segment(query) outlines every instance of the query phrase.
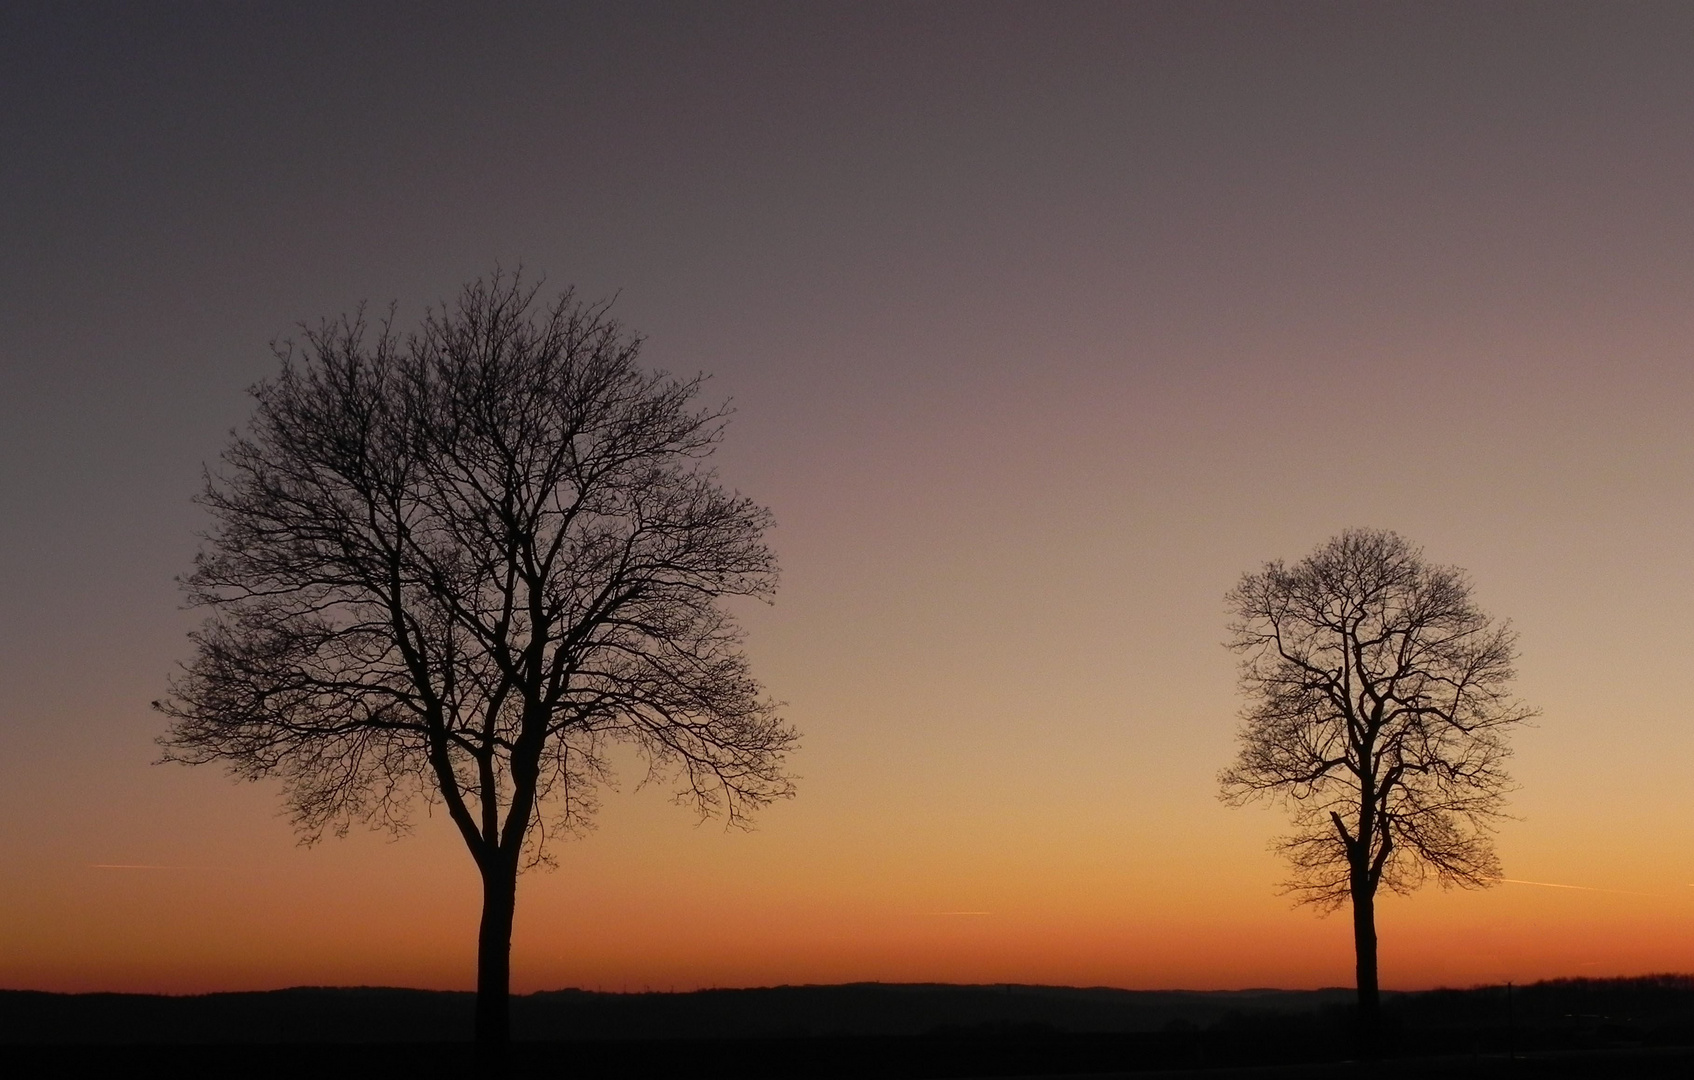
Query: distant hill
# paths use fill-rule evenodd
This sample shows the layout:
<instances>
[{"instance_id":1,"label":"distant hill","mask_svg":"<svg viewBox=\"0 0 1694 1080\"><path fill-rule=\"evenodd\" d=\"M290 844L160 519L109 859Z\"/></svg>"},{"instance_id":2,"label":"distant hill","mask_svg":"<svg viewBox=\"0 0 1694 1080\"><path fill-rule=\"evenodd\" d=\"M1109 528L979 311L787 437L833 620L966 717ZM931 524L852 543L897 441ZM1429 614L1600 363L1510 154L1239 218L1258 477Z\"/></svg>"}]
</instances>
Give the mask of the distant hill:
<instances>
[{"instance_id":1,"label":"distant hill","mask_svg":"<svg viewBox=\"0 0 1694 1080\"><path fill-rule=\"evenodd\" d=\"M566 989L513 997L514 1035L527 1040L570 1040L781 1037L819 1035L905 1035L984 1026L1037 1026L1058 1031L1129 1032L1158 1030L1173 1025L1208 1026L1232 1014L1307 1013L1351 1000L1350 990L1141 991L1012 985L866 984L704 990L680 993L605 993ZM460 1040L471 1028L473 994L389 988L304 988L185 996L0 991L0 1042L323 1042Z\"/></svg>"},{"instance_id":2,"label":"distant hill","mask_svg":"<svg viewBox=\"0 0 1694 1080\"><path fill-rule=\"evenodd\" d=\"M515 1027L526 1037L551 1038L754 1037L836 1035L914 1035L945 1029L990 1026L1035 1026L1070 1032L1134 1032L1159 1030L1174 1024L1208 1026L1234 1013L1307 1013L1352 999L1352 990L1141 991L1018 985L862 984L700 991L684 994L604 994L564 991L528 995L514 1012Z\"/></svg>"},{"instance_id":3,"label":"distant hill","mask_svg":"<svg viewBox=\"0 0 1694 1080\"><path fill-rule=\"evenodd\" d=\"M783 1038L813 1036L901 1036L1029 1031L1111 1034L1333 1026L1351 1005L1352 990L1145 991L1013 985L864 984L626 994L565 990L517 996L513 1002L514 1034L523 1041L567 1041ZM461 1041L469 1036L473 998L470 993L381 988L298 988L279 991L178 996L0 991L0 1043L292 1043ZM1404 1030L1460 1032L1487 1029L1694 1031L1694 976L1660 976L1640 979L1550 981L1517 988L1490 987L1387 995L1390 1018Z\"/></svg>"}]
</instances>

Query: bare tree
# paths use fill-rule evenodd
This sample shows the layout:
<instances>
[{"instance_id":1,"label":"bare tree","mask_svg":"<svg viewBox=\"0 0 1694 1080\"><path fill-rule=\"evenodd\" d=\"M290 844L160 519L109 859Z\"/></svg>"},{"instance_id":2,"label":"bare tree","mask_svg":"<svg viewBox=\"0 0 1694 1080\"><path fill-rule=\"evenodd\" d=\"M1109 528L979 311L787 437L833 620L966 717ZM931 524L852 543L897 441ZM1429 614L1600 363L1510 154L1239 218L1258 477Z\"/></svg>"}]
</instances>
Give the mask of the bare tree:
<instances>
[{"instance_id":1,"label":"bare tree","mask_svg":"<svg viewBox=\"0 0 1694 1080\"><path fill-rule=\"evenodd\" d=\"M303 345L280 348L281 374L254 389L257 407L246 434L234 438L199 499L215 519L185 589L211 615L194 637L195 653L157 707L175 721L162 742L168 760L225 763L240 778L280 777L297 825L309 842L360 821L404 831L418 802L443 806L480 870L484 896L478 948L476 1040L497 1047L509 1038L509 944L519 869L548 859L548 836L587 824L611 741L633 743L653 774L680 778L678 800L741 824L749 810L792 791L782 763L795 739L748 670L740 630L719 599L770 594L777 567L762 538L770 522L767 510L722 488L706 462L722 435L725 413L694 404L702 382L642 370L638 342L606 314L565 294L549 306L513 277L474 282L408 336L355 315L306 331Z\"/></svg>"},{"instance_id":2,"label":"bare tree","mask_svg":"<svg viewBox=\"0 0 1694 1080\"><path fill-rule=\"evenodd\" d=\"M1360 1027L1368 1048L1375 1048L1381 1030L1374 901L1380 885L1408 894L1433 874L1444 886L1486 887L1500 876L1491 836L1510 785L1505 769L1507 729L1533 715L1508 692L1514 674L1515 634L1477 609L1463 571L1425 563L1422 553L1393 532L1349 529L1291 568L1276 560L1245 576L1226 599L1234 615L1229 646L1243 655L1239 681L1245 698L1238 759L1219 777L1226 800L1238 804L1260 798L1278 800L1291 812L1293 831L1278 842L1293 868L1288 890L1325 911L1352 901Z\"/></svg>"}]
</instances>

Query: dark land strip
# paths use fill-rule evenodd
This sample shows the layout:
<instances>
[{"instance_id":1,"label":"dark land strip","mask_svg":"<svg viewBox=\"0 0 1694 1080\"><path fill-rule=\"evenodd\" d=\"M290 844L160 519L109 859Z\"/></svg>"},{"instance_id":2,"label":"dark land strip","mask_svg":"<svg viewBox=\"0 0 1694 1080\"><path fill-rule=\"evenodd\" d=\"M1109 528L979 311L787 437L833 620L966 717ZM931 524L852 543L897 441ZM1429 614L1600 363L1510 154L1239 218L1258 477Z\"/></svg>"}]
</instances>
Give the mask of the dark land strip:
<instances>
[{"instance_id":1,"label":"dark land strip","mask_svg":"<svg viewBox=\"0 0 1694 1080\"><path fill-rule=\"evenodd\" d=\"M1023 986L859 985L626 994L565 991L526 995L514 1000L514 1042L504 1072L513 1077L849 1078L1156 1076L1275 1077L1694 1077L1694 978L1667 976L1643 979L1554 981L1516 988L1493 987L1389 995L1390 1057L1370 1068L1352 1062L1350 991L1158 992ZM16 1076L329 1077L467 1077L480 1071L470 1045L471 994L409 990L306 989L177 997L0 991L0 1051Z\"/></svg>"}]
</instances>

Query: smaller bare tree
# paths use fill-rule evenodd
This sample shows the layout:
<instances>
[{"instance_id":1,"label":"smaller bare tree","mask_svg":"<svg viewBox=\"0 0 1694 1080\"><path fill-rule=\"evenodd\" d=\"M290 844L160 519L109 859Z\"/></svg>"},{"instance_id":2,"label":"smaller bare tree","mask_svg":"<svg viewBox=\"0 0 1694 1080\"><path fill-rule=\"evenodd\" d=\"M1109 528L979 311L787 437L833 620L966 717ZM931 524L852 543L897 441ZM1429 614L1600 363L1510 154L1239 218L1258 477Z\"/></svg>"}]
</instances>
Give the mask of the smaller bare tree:
<instances>
[{"instance_id":1,"label":"smaller bare tree","mask_svg":"<svg viewBox=\"0 0 1694 1080\"><path fill-rule=\"evenodd\" d=\"M1233 613L1229 646L1243 656L1239 683L1246 699L1238 758L1220 777L1225 799L1235 805L1265 797L1287 806L1294 829L1277 842L1293 867L1287 890L1326 911L1352 901L1360 1027L1367 1050L1378 1046L1381 1019L1374 903L1380 885L1408 894L1432 875L1445 886L1484 887L1498 880L1500 869L1491 838L1508 790L1506 731L1534 714L1508 691L1514 673L1515 634L1477 608L1463 570L1427 564L1420 551L1392 532L1359 529L1344 532L1292 567L1277 560L1244 577L1226 599Z\"/></svg>"}]
</instances>

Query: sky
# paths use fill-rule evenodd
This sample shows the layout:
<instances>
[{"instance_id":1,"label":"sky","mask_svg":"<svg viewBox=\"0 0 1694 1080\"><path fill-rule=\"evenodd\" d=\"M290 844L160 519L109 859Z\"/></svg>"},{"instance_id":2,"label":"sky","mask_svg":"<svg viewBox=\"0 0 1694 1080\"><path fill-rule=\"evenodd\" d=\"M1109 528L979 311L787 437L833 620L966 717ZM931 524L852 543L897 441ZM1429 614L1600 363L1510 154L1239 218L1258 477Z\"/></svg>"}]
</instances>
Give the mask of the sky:
<instances>
[{"instance_id":1,"label":"sky","mask_svg":"<svg viewBox=\"0 0 1694 1080\"><path fill-rule=\"evenodd\" d=\"M724 481L771 507L783 577L774 605L741 605L753 668L802 734L797 793L741 832L698 820L627 768L591 833L519 883L513 988L679 989L863 980L1053 983L1148 988L1349 985L1350 926L1279 895L1278 810L1224 806L1215 777L1231 758L1240 706L1222 596L1246 570L1303 555L1348 526L1394 529L1473 578L1477 601L1520 633L1519 693L1541 716L1514 737L1512 816L1497 835L1507 881L1481 892L1426 890L1379 904L1383 985L1395 989L1694 969L1694 735L1683 682L1694 656L1694 64L1694 7L1643 3L647 4L37 4L0 8L0 987L204 992L314 984L471 987L480 886L446 819L420 814L411 837L361 832L300 847L272 783L236 784L215 768L156 764L160 697L197 621L177 592L207 522L191 499L275 363L269 344L324 316L394 300L403 322L498 267L614 301L655 368L712 374L707 393L737 410L718 462Z\"/></svg>"}]
</instances>

